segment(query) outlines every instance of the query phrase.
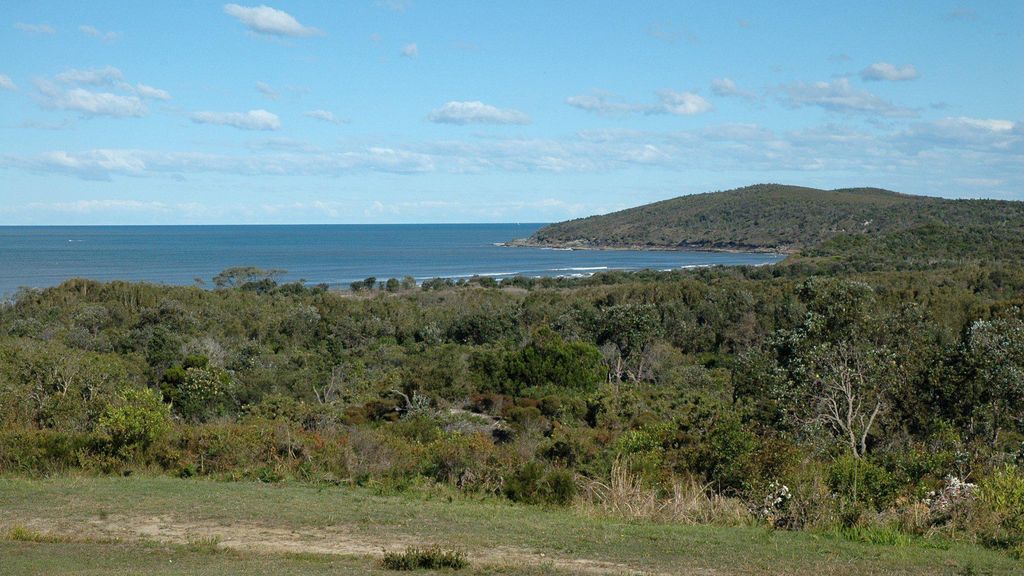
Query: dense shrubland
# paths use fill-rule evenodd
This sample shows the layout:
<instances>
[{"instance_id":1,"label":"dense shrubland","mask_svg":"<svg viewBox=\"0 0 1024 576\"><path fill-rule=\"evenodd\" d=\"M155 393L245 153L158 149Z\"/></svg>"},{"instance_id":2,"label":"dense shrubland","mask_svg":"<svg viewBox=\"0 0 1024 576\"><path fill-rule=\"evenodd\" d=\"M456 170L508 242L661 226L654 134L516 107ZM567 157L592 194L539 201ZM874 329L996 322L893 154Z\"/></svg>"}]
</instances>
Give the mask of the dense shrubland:
<instances>
[{"instance_id":1,"label":"dense shrubland","mask_svg":"<svg viewBox=\"0 0 1024 576\"><path fill-rule=\"evenodd\" d=\"M581 280L516 278L505 281L360 282L358 290L344 293L276 281L251 269L220 276L213 289L74 280L44 291L24 291L0 309L0 473L25 475L158 473L236 479L352 483L393 491L433 483L527 503L582 506L596 513L690 522L763 523L790 529L841 530L870 539L880 534L943 535L1024 552L1024 270L998 264L860 272L820 258L802 258L790 264L757 268L721 268L672 273L604 274Z\"/></svg>"}]
</instances>

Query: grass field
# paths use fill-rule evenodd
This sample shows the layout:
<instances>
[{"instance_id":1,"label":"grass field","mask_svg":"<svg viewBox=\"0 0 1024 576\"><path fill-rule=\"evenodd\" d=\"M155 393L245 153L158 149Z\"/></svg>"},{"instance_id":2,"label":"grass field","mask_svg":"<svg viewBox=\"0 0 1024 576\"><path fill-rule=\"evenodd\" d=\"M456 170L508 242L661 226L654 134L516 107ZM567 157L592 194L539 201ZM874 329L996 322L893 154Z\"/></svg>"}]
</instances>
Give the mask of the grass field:
<instances>
[{"instance_id":1,"label":"grass field","mask_svg":"<svg viewBox=\"0 0 1024 576\"><path fill-rule=\"evenodd\" d=\"M749 528L700 527L629 522L589 517L567 510L551 510L428 494L383 496L364 489L150 478L63 478L46 480L0 479L0 575L168 574L223 575L353 574L386 573L380 566L381 551L434 544L466 551L471 565L463 574L852 574L1011 574L1024 572L1024 565L1000 553L960 544L915 540L897 545L865 544L840 537Z\"/></svg>"}]
</instances>

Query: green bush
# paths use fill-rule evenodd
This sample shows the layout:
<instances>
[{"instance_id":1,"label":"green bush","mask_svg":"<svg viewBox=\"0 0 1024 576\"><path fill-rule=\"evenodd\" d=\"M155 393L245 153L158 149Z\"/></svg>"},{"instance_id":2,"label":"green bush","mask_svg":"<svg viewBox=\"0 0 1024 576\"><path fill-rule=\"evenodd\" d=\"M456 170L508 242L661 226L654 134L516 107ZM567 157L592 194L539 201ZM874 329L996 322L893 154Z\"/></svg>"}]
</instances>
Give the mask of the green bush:
<instances>
[{"instance_id":1,"label":"green bush","mask_svg":"<svg viewBox=\"0 0 1024 576\"><path fill-rule=\"evenodd\" d=\"M161 380L161 387L165 397L171 402L175 412L187 420L200 422L224 413L231 398L232 380L230 374L223 370L210 366L207 358L200 356L189 356L183 365L172 367L165 372Z\"/></svg>"},{"instance_id":2,"label":"green bush","mask_svg":"<svg viewBox=\"0 0 1024 576\"><path fill-rule=\"evenodd\" d=\"M560 393L561 394L550 394L544 395L539 398L540 403L538 407L544 416L551 419L556 419L563 422L570 423L580 420L586 415L586 401L577 395Z\"/></svg>"},{"instance_id":3,"label":"green bush","mask_svg":"<svg viewBox=\"0 0 1024 576\"><path fill-rule=\"evenodd\" d=\"M880 511L894 504L899 486L890 473L884 468L865 459L846 455L834 461L828 471L828 485L837 498L844 524L853 524L858 520L860 510L865 507L874 511Z\"/></svg>"},{"instance_id":4,"label":"green bush","mask_svg":"<svg viewBox=\"0 0 1024 576\"><path fill-rule=\"evenodd\" d=\"M429 445L429 462L426 467L426 475L437 481L455 485L467 490L497 491L500 487L499 481L501 470L496 464L498 447L487 437L481 434L447 433Z\"/></svg>"},{"instance_id":5,"label":"green bush","mask_svg":"<svg viewBox=\"0 0 1024 576\"><path fill-rule=\"evenodd\" d=\"M400 571L449 569L454 570L459 570L469 566L469 562L464 552L434 546L427 548L408 547L404 552L385 552L381 565L386 569Z\"/></svg>"},{"instance_id":6,"label":"green bush","mask_svg":"<svg viewBox=\"0 0 1024 576\"><path fill-rule=\"evenodd\" d=\"M519 387L530 387L550 385L557 388L587 391L593 391L606 378L606 371L602 364L601 353L595 345L582 342L566 342L554 332L545 328L534 335L531 343L509 358L506 368L509 379Z\"/></svg>"},{"instance_id":7,"label":"green bush","mask_svg":"<svg viewBox=\"0 0 1024 576\"><path fill-rule=\"evenodd\" d=\"M640 429L626 431L619 436L613 444L615 455L623 461L631 472L638 474L646 481L650 483L656 483L662 474L662 466L665 459L664 438L668 431L666 426L657 424L646 426Z\"/></svg>"},{"instance_id":8,"label":"green bush","mask_svg":"<svg viewBox=\"0 0 1024 576\"><path fill-rule=\"evenodd\" d=\"M159 395L152 389L126 389L120 393L117 402L108 405L99 419L98 425L99 431L110 438L111 445L116 451L135 448L145 449L169 431L169 420L170 414L168 406L162 403Z\"/></svg>"},{"instance_id":9,"label":"green bush","mask_svg":"<svg viewBox=\"0 0 1024 576\"><path fill-rule=\"evenodd\" d=\"M165 441L151 449L153 459L163 468L183 476L206 475L222 475L229 478L250 479L271 482L292 478L314 481L330 481L348 476L345 439L340 433L314 434L286 421L269 421L252 418L243 423L211 423L200 425L177 426Z\"/></svg>"},{"instance_id":10,"label":"green bush","mask_svg":"<svg viewBox=\"0 0 1024 576\"><path fill-rule=\"evenodd\" d=\"M1011 549L1017 554L1024 554L1024 470L1016 466L1008 465L982 480L978 486L979 521L982 525L977 529L988 546Z\"/></svg>"},{"instance_id":11,"label":"green bush","mask_svg":"<svg viewBox=\"0 0 1024 576\"><path fill-rule=\"evenodd\" d=\"M0 473L37 474L57 473L78 467L80 454L88 451L98 443L96 435L58 431L47 429L0 429Z\"/></svg>"},{"instance_id":12,"label":"green bush","mask_svg":"<svg viewBox=\"0 0 1024 576\"><path fill-rule=\"evenodd\" d=\"M577 487L574 475L571 471L564 469L553 469L546 476L544 489L545 502L552 505L565 506L571 504L577 493Z\"/></svg>"},{"instance_id":13,"label":"green bush","mask_svg":"<svg viewBox=\"0 0 1024 576\"><path fill-rule=\"evenodd\" d=\"M549 469L539 462L531 461L524 465L506 480L504 491L507 497L514 502L533 504L542 504L562 506L570 504L575 497L577 489L573 475L570 471L559 469Z\"/></svg>"},{"instance_id":14,"label":"green bush","mask_svg":"<svg viewBox=\"0 0 1024 576\"><path fill-rule=\"evenodd\" d=\"M686 400L675 413L676 426L668 445L667 461L680 473L696 474L722 492L734 495L749 493L755 483L765 480L759 475L778 471L762 469L772 467L771 458L761 458L759 451L762 441L741 419L740 415L720 400L702 395L694 395Z\"/></svg>"}]
</instances>

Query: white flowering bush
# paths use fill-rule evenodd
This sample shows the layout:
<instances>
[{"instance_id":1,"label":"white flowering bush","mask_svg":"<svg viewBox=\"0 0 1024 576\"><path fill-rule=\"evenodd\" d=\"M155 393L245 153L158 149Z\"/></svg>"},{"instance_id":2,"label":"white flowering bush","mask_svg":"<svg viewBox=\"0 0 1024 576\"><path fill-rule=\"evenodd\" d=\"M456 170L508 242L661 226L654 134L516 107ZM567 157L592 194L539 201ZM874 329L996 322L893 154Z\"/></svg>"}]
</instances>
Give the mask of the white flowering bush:
<instances>
[{"instance_id":1,"label":"white flowering bush","mask_svg":"<svg viewBox=\"0 0 1024 576\"><path fill-rule=\"evenodd\" d=\"M944 486L938 490L930 491L922 501L929 509L933 516L946 516L968 504L977 496L977 486L956 476L950 475L945 478Z\"/></svg>"},{"instance_id":2,"label":"white flowering bush","mask_svg":"<svg viewBox=\"0 0 1024 576\"><path fill-rule=\"evenodd\" d=\"M431 406L431 401L429 397L420 393L419 391L414 391L411 399L409 399L404 418L423 417L432 417L436 415Z\"/></svg>"},{"instance_id":3,"label":"white flowering bush","mask_svg":"<svg viewBox=\"0 0 1024 576\"><path fill-rule=\"evenodd\" d=\"M774 481L769 484L767 493L757 514L761 519L769 522L774 525L779 525L783 524L788 511L788 505L792 499L792 495L788 486L777 481Z\"/></svg>"}]
</instances>

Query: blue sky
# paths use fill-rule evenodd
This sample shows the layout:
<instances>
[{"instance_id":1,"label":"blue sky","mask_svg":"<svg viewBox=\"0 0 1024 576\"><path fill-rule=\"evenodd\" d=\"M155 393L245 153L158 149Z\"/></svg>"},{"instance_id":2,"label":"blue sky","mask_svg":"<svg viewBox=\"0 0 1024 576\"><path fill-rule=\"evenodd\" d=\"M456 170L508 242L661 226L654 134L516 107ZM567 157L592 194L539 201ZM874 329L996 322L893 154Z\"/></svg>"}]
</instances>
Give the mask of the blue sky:
<instances>
[{"instance_id":1,"label":"blue sky","mask_svg":"<svg viewBox=\"0 0 1024 576\"><path fill-rule=\"evenodd\" d=\"M1024 2L587 2L370 0L257 4L210 2L86 2L8 0L0 25L0 224L346 223L551 221L609 211L684 194L776 181L824 188L875 186L911 193L953 197L1024 198Z\"/></svg>"}]
</instances>

